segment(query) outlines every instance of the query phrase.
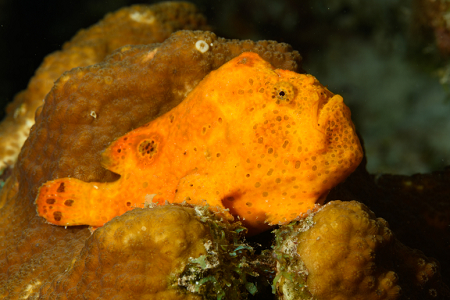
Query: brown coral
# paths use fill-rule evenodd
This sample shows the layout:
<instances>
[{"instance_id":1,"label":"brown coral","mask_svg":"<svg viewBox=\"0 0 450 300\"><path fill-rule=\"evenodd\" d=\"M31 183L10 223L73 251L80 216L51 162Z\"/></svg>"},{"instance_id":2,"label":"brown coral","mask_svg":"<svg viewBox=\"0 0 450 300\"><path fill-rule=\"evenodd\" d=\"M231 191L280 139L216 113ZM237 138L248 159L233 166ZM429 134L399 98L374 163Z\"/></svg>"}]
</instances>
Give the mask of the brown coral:
<instances>
[{"instance_id":1,"label":"brown coral","mask_svg":"<svg viewBox=\"0 0 450 300\"><path fill-rule=\"evenodd\" d=\"M219 218L205 207L185 206L167 204L162 206L151 206L144 209L135 209L113 219L87 239L86 244L80 254L76 256L66 271L60 274L51 282L44 284L40 291L39 299L197 299L246 299L248 292L255 294L258 288L246 278L258 276L250 265L253 252L251 247L240 242L244 228L238 223L228 223Z\"/></svg>"},{"instance_id":2,"label":"brown coral","mask_svg":"<svg viewBox=\"0 0 450 300\"><path fill-rule=\"evenodd\" d=\"M408 248L397 240L384 219L378 218L364 205L355 201L346 202L332 201L314 214L294 225L290 225L280 229L276 233L278 241L275 252L278 260L279 274L278 291L282 299L308 299L312 296L316 299L450 299L450 290L441 282L437 262L433 259L428 258L419 251Z\"/></svg>"},{"instance_id":3,"label":"brown coral","mask_svg":"<svg viewBox=\"0 0 450 300\"><path fill-rule=\"evenodd\" d=\"M137 5L121 9L114 13L109 14L97 24L86 30L79 31L72 40L64 44L61 51L57 51L47 56L30 81L26 90L18 93L7 109L7 116L0 125L0 171L13 165L34 121L36 109L42 105L44 97L50 90L54 82L64 71L101 62L106 56L119 47L130 44L146 44L164 41L173 31L184 29L207 29L205 18L197 11L194 5L184 2L166 2L153 5Z\"/></svg>"},{"instance_id":4,"label":"brown coral","mask_svg":"<svg viewBox=\"0 0 450 300\"><path fill-rule=\"evenodd\" d=\"M258 53L276 67L298 71L301 57L286 44L269 41L256 42L228 40L216 37L213 33L203 32L179 31L160 45L153 44L147 46L123 47L110 56L103 63L83 68L76 68L61 76L45 100L45 104L20 155L19 162L22 178L27 178L26 182L34 199L38 187L43 183L54 178L73 177L86 181L110 181L116 178L114 174L100 166L100 153L116 138L166 112L182 101L203 77L229 60L245 51L252 51ZM196 41L204 41L211 46L204 54L196 48Z\"/></svg>"},{"instance_id":5,"label":"brown coral","mask_svg":"<svg viewBox=\"0 0 450 300\"><path fill-rule=\"evenodd\" d=\"M365 204L378 216L388 221L397 238L411 248L421 249L427 255L438 259L442 267L442 275L445 282L450 282L450 262L448 255L450 248L450 232L446 226L450 213L450 201L448 195L449 191L450 167L445 170L428 174L418 174L410 176L394 175L371 175L365 170L365 158L356 171L349 176L346 181L340 184L332 190L327 198L328 201L335 199L348 200L356 200Z\"/></svg>"},{"instance_id":6,"label":"brown coral","mask_svg":"<svg viewBox=\"0 0 450 300\"><path fill-rule=\"evenodd\" d=\"M42 284L49 282L59 273L66 269L82 248L84 242L90 233L84 226L66 229L45 224L42 219L37 217L33 203L38 188L43 182L60 177L73 177L88 181L105 181L115 178L114 174L106 171L100 166L99 155L115 138L149 121L178 104L191 89L207 74L227 61L245 51L255 51L276 67L299 71L301 56L287 44L268 41L258 42L219 39L211 32L179 31L163 43L146 46L126 46L115 52L103 63L87 67L73 69L62 76L48 95L43 108L30 132L30 136L24 146L13 174L2 191L0 218L0 296L6 299L16 299L36 295ZM195 45L200 39L209 45L208 50L202 53Z\"/></svg>"},{"instance_id":7,"label":"brown coral","mask_svg":"<svg viewBox=\"0 0 450 300\"><path fill-rule=\"evenodd\" d=\"M193 208L167 205L148 209L136 209L114 219L102 228L95 231L93 235L86 241L86 245L70 266L67 271L58 275L52 282L48 282L42 287L39 299L113 299L127 299L131 296L143 299L203 299L198 295L188 292L183 288L178 287L177 279L183 271L190 258L196 258L207 253L205 243L212 239L208 227L198 219Z\"/></svg>"}]
</instances>

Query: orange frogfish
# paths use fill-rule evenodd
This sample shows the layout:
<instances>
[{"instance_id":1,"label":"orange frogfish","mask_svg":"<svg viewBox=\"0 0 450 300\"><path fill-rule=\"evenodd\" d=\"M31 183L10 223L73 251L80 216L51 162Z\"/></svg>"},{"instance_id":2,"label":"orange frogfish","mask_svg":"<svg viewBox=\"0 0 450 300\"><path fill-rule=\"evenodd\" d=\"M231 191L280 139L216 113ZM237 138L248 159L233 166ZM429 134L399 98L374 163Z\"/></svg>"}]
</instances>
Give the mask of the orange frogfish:
<instances>
[{"instance_id":1,"label":"orange frogfish","mask_svg":"<svg viewBox=\"0 0 450 300\"><path fill-rule=\"evenodd\" d=\"M182 103L164 115L114 141L103 153L103 166L121 176L116 182L85 182L71 178L56 179L41 186L36 201L38 214L53 224L66 226L86 224L93 226L101 226L112 218L136 207L143 207L146 201L162 204L166 201L173 203L205 204L205 199L210 209L222 212L226 217L240 219L253 234L267 229L269 225L288 223L323 202L330 189L346 178L358 165L362 159L363 153L351 119L351 114L342 97L332 93L312 76L275 68L254 53L246 52L206 76Z\"/></svg>"}]
</instances>

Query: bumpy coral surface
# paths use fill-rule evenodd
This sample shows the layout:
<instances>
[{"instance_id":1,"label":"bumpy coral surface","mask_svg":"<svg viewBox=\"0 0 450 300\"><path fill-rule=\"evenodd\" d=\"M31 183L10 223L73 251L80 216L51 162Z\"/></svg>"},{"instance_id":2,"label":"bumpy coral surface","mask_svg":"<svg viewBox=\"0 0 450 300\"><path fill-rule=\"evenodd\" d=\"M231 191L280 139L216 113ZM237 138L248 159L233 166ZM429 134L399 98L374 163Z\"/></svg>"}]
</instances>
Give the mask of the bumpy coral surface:
<instances>
[{"instance_id":1,"label":"bumpy coral surface","mask_svg":"<svg viewBox=\"0 0 450 300\"><path fill-rule=\"evenodd\" d=\"M267 41L256 42L219 39L211 32L178 31L163 43L144 46L127 46L117 51L102 63L88 67L72 69L59 78L51 92L47 96L42 110L20 155L19 165L22 178L28 178L22 183L22 188L30 190L34 202L37 190L44 182L55 178L72 177L85 181L110 181L117 179L117 175L105 169L100 165L101 153L113 140L161 115L180 103L191 90L210 72L245 51L256 52L275 67L295 71L299 70L300 55L286 44ZM208 48L197 47L199 40Z\"/></svg>"},{"instance_id":2,"label":"bumpy coral surface","mask_svg":"<svg viewBox=\"0 0 450 300\"><path fill-rule=\"evenodd\" d=\"M365 204L378 216L388 221L391 229L395 232L398 239L410 247L420 249L427 255L438 259L442 267L441 272L445 282L450 282L450 262L448 254L450 250L450 234L449 227L445 224L449 224L450 208L449 188L450 184L450 168L428 174L418 174L410 176L394 175L370 175L365 168L365 158L353 173L342 183L332 190L328 196L327 201L338 199L347 201L356 200Z\"/></svg>"},{"instance_id":3,"label":"bumpy coral surface","mask_svg":"<svg viewBox=\"0 0 450 300\"><path fill-rule=\"evenodd\" d=\"M218 39L213 33L203 32L179 31L163 43L146 46L127 46L115 52L103 63L87 67L73 69L61 77L48 95L20 155L14 171L1 193L0 228L0 297L7 299L17 299L37 296L42 285L53 280L57 274L64 272L81 250L90 233L85 226L67 228L46 224L36 213L34 202L38 189L44 182L61 177L72 177L87 181L106 181L116 179L114 174L102 168L100 164L100 153L116 138L146 123L175 106L212 70L216 69L229 60L246 51L256 52L276 67L296 71L300 70L301 56L287 44L267 41L258 42ZM198 40L206 42L196 48Z\"/></svg>"},{"instance_id":4,"label":"bumpy coral surface","mask_svg":"<svg viewBox=\"0 0 450 300\"><path fill-rule=\"evenodd\" d=\"M34 76L29 83L27 89L17 95L7 109L7 116L0 125L0 170L13 165L25 140L28 136L31 127L34 123L36 109L43 104L43 99L53 86L54 82L64 71L101 62L104 58L114 50L122 46L132 44L146 44L164 41L172 32L182 29L207 29L205 18L199 13L193 5L185 2L168 2L152 5L138 5L121 9L114 13L108 14L102 21L86 30L82 30L70 41L64 44L61 51L54 52L46 57Z\"/></svg>"},{"instance_id":5,"label":"bumpy coral surface","mask_svg":"<svg viewBox=\"0 0 450 300\"><path fill-rule=\"evenodd\" d=\"M53 224L62 225L83 225L101 226L114 217L136 207L143 207L146 195L152 195L152 201L162 204L166 201L178 203L186 201L191 204L201 205L201 199L206 199L211 208L229 208L231 214L240 218L244 224L256 232L267 228L266 224L287 223L324 200L329 190L353 172L362 159L362 149L350 118L350 112L339 95L334 95L321 85L314 77L274 68L256 54L248 52L242 54L208 75L178 106L159 118L127 134L116 141L103 153L103 165L108 169L121 175L120 179L111 183L86 183L76 179L66 178L48 182L41 187L36 202L39 214Z\"/></svg>"},{"instance_id":6,"label":"bumpy coral surface","mask_svg":"<svg viewBox=\"0 0 450 300\"><path fill-rule=\"evenodd\" d=\"M276 232L277 240L275 251L278 263L277 289L281 299L334 299L450 299L450 290L440 279L438 263L433 259L428 258L419 251L408 248L397 240L385 220L378 218L364 205L355 201L346 202L332 201L319 211L296 224L292 224L281 228Z\"/></svg>"},{"instance_id":7,"label":"bumpy coral surface","mask_svg":"<svg viewBox=\"0 0 450 300\"><path fill-rule=\"evenodd\" d=\"M149 209L137 209L112 220L102 228L95 231L93 235L86 241L86 245L65 272L58 275L52 283L47 283L42 287L39 299L113 299L139 299L202 299L201 296L193 294L178 286L178 279L188 263L190 258L196 258L207 254L206 243L212 239L209 228L199 220L193 208L171 206L167 205Z\"/></svg>"},{"instance_id":8,"label":"bumpy coral surface","mask_svg":"<svg viewBox=\"0 0 450 300\"><path fill-rule=\"evenodd\" d=\"M113 219L87 239L86 244L80 254L76 256L66 271L55 278L52 282L48 282L41 288L39 299L222 299L245 299L249 292L256 293L257 287L246 279L259 276L251 268L253 251L251 247L241 242L244 228L240 224L224 222L204 207L172 205L168 204L161 206L152 205L146 208L133 210Z\"/></svg>"}]
</instances>

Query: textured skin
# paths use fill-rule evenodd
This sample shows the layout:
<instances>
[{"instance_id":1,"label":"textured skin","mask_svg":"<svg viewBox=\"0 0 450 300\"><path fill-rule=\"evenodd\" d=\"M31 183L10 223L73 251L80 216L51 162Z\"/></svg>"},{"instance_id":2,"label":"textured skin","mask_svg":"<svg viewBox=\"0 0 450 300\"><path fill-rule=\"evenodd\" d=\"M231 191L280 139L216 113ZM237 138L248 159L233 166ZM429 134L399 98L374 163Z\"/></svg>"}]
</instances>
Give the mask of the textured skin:
<instances>
[{"instance_id":1,"label":"textured skin","mask_svg":"<svg viewBox=\"0 0 450 300\"><path fill-rule=\"evenodd\" d=\"M54 225L84 225L101 226L114 217L136 207L143 207L147 195L152 195L152 201L162 205L165 201L201 205L202 199L206 199L211 208L229 208L232 215L239 218L255 233L267 229L266 221L270 224L286 224L324 200L330 189L346 178L358 165L362 158L362 149L350 118L350 111L345 105L341 96L334 95L321 85L314 77L274 68L255 53L247 52L232 60L207 76L178 106L159 118L129 133L115 141L103 154L103 167L121 175L119 180L109 183L87 183L73 178L63 178L48 182L41 187L36 201L38 213Z\"/></svg>"},{"instance_id":2,"label":"textured skin","mask_svg":"<svg viewBox=\"0 0 450 300\"><path fill-rule=\"evenodd\" d=\"M283 238L279 237L282 242L276 246L279 250L278 254L284 253L290 255L287 261L292 263L288 272L304 281L305 286L300 297L295 296L302 289L294 290L299 287L290 283L289 276L282 276L278 283L278 291L282 299L308 299L312 296L316 299L368 299L450 299L450 289L441 281L438 263L433 259L427 258L422 252L406 247L396 239L385 220L378 218L364 205L355 201L346 202L332 201L326 205L309 220L293 225L287 230L282 228L276 233L279 235L288 232Z\"/></svg>"},{"instance_id":3,"label":"textured skin","mask_svg":"<svg viewBox=\"0 0 450 300\"><path fill-rule=\"evenodd\" d=\"M36 109L43 104L43 100L52 87L56 79L64 72L73 68L95 64L100 62L114 50L122 46L132 44L146 44L164 41L172 32L182 29L207 29L205 18L199 13L193 5L185 2L169 2L152 5L137 5L121 9L116 12L108 14L100 22L85 30L80 30L71 41L64 44L61 51L57 51L47 56L30 81L26 90L17 94L7 109L7 115L0 125L0 171L16 162L20 149L28 135L31 127L34 123Z\"/></svg>"},{"instance_id":4,"label":"textured skin","mask_svg":"<svg viewBox=\"0 0 450 300\"><path fill-rule=\"evenodd\" d=\"M86 241L86 245L70 266L66 272L59 274L52 283L47 283L42 287L39 299L113 299L152 299L191 300L202 298L177 286L177 279L185 267L190 257L196 258L207 253L204 245L211 237L208 227L200 221L193 208L166 205L148 209L136 209L114 219L98 230Z\"/></svg>"},{"instance_id":5,"label":"textured skin","mask_svg":"<svg viewBox=\"0 0 450 300\"><path fill-rule=\"evenodd\" d=\"M117 179L117 175L105 169L100 165L101 153L115 139L136 128L141 126L174 107L211 71L245 51L255 51L277 68L298 71L301 57L286 44L269 41L256 42L219 39L213 33L207 32L178 31L160 45L155 44L143 46L127 46L120 49L99 64L83 68L73 69L60 77L51 91L47 96L42 110L19 157L20 177L24 178L23 187L29 190L31 202L35 199L38 188L45 182L55 178L72 177L85 181L112 181ZM213 45L208 51L202 53L194 46L199 39Z\"/></svg>"}]
</instances>

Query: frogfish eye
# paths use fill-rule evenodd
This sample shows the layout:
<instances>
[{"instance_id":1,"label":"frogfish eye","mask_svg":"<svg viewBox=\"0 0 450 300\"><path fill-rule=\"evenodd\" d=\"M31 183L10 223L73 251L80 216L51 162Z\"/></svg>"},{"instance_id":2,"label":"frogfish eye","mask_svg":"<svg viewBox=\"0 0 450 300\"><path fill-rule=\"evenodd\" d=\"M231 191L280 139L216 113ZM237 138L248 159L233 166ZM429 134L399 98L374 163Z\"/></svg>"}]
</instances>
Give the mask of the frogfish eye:
<instances>
[{"instance_id":1,"label":"frogfish eye","mask_svg":"<svg viewBox=\"0 0 450 300\"><path fill-rule=\"evenodd\" d=\"M280 81L273 85L272 92L272 98L277 100L277 104L284 102L288 103L294 99L295 95L295 90L292 84L286 81Z\"/></svg>"}]
</instances>

